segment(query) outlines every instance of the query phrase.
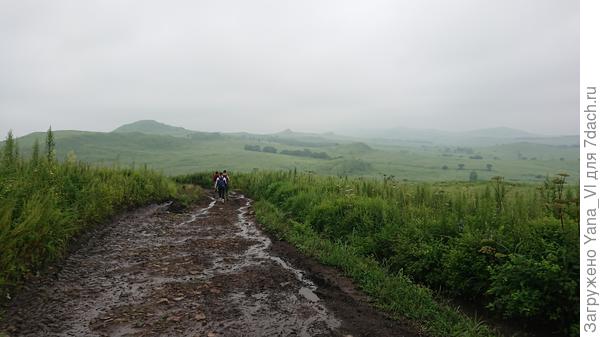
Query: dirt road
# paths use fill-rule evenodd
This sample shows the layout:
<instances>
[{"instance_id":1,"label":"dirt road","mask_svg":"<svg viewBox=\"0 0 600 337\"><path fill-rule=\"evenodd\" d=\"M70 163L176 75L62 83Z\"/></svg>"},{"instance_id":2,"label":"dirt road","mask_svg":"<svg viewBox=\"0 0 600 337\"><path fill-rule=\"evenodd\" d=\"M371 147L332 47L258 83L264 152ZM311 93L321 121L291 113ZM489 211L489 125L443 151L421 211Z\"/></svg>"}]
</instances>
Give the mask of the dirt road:
<instances>
[{"instance_id":1,"label":"dirt road","mask_svg":"<svg viewBox=\"0 0 600 337\"><path fill-rule=\"evenodd\" d=\"M239 194L233 194L231 199L224 203L208 198L183 213L171 212L175 209L168 204L148 206L126 214L110 224L91 232L82 245L51 273L35 281L10 303L0 328L10 336L354 336L418 336L404 324L387 318L365 303L369 300L354 289L351 282L333 270L304 257L286 243L271 240L261 232L252 215L250 200Z\"/></svg>"}]
</instances>

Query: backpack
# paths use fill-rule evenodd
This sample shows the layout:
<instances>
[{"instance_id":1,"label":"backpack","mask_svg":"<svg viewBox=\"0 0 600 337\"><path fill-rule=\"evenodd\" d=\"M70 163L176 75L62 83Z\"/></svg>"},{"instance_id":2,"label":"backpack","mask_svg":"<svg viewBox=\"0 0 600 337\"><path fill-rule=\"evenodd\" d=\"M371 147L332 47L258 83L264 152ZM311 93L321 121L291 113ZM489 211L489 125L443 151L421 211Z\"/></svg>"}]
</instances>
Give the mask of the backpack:
<instances>
[{"instance_id":1,"label":"backpack","mask_svg":"<svg viewBox=\"0 0 600 337\"><path fill-rule=\"evenodd\" d=\"M220 188L225 188L227 184L227 182L225 178L223 177L219 177L217 180L217 187Z\"/></svg>"}]
</instances>

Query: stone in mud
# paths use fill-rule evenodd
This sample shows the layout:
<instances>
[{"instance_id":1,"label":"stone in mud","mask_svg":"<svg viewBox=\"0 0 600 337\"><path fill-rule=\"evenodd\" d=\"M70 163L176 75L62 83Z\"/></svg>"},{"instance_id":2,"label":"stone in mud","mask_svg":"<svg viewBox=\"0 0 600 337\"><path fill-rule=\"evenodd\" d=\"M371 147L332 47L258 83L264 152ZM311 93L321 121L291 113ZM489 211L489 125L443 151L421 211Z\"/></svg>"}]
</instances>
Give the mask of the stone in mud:
<instances>
[{"instance_id":1,"label":"stone in mud","mask_svg":"<svg viewBox=\"0 0 600 337\"><path fill-rule=\"evenodd\" d=\"M178 322L182 319L181 318L180 316L172 316L170 317L166 320L173 322Z\"/></svg>"}]
</instances>

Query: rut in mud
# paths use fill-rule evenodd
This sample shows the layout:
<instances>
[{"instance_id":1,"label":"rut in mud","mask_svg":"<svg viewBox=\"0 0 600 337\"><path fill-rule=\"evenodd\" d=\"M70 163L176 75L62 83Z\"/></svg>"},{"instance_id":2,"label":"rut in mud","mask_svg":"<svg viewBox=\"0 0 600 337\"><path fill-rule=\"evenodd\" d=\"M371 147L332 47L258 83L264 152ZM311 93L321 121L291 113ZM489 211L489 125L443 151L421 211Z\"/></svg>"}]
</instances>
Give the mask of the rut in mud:
<instances>
[{"instance_id":1,"label":"rut in mud","mask_svg":"<svg viewBox=\"0 0 600 337\"><path fill-rule=\"evenodd\" d=\"M334 271L300 255L294 248L282 242L273 242L259 230L250 210L251 201L240 194L234 194L225 204L208 198L201 204L182 214L170 212L168 203L146 207L124 215L112 223L91 233L90 238L64 261L55 275L47 275L33 283L10 303L0 328L10 336L355 336L419 336L403 323L389 319L369 306L368 299L355 290L351 282Z\"/></svg>"}]
</instances>

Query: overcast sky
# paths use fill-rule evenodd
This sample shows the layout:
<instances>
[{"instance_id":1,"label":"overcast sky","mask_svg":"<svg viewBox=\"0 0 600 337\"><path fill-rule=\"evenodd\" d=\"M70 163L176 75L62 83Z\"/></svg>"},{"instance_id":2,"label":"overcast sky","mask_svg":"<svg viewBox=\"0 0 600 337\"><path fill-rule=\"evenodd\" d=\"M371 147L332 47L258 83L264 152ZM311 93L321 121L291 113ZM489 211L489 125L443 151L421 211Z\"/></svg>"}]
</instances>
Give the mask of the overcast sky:
<instances>
[{"instance_id":1,"label":"overcast sky","mask_svg":"<svg viewBox=\"0 0 600 337\"><path fill-rule=\"evenodd\" d=\"M402 127L466 130L486 127L507 126L545 134L574 134L578 132L579 42L579 3L574 0L417 0L363 1L299 0L126 1L0 0L0 132L4 135L11 127L17 135L52 128L109 131L124 123L148 118L194 130L272 132L288 128L304 131L320 131Z\"/></svg>"}]
</instances>

